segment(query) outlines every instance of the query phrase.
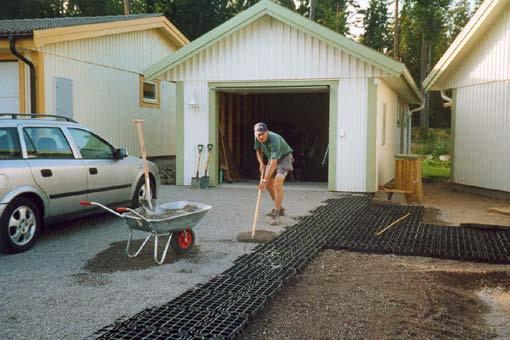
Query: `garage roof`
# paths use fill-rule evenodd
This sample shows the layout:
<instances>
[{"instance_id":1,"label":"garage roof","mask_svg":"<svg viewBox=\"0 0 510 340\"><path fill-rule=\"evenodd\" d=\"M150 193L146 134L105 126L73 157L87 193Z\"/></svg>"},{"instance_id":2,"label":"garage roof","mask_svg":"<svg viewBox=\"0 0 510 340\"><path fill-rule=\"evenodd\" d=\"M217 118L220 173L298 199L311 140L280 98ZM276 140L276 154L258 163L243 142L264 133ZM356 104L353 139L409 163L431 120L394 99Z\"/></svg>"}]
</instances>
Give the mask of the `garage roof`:
<instances>
[{"instance_id":1,"label":"garage roof","mask_svg":"<svg viewBox=\"0 0 510 340\"><path fill-rule=\"evenodd\" d=\"M12 36L23 38L33 38L36 46L40 46L49 43L61 41L92 37L123 32L157 28L168 33L168 37L172 40L180 47L188 43L188 39L162 15L158 13L142 14L87 17L75 17L28 19L0 20L0 39Z\"/></svg>"},{"instance_id":2,"label":"garage roof","mask_svg":"<svg viewBox=\"0 0 510 340\"><path fill-rule=\"evenodd\" d=\"M147 79L152 79L160 76L167 71L203 50L224 37L238 30L265 15L270 16L320 39L331 45L344 50L360 59L377 66L400 80L398 87L411 93L415 103L423 102L423 97L406 66L402 63L398 62L387 56L352 40L304 17L284 7L267 0L263 0L195 40L159 62L144 70L144 74Z\"/></svg>"},{"instance_id":3,"label":"garage roof","mask_svg":"<svg viewBox=\"0 0 510 340\"><path fill-rule=\"evenodd\" d=\"M435 84L442 78L447 77L469 51L478 39L482 38L485 32L506 5L508 5L508 0L486 0L479 8L437 63L423 82L424 91L435 90L442 90Z\"/></svg>"},{"instance_id":4,"label":"garage roof","mask_svg":"<svg viewBox=\"0 0 510 340\"><path fill-rule=\"evenodd\" d=\"M106 16L84 17L45 18L27 19L0 20L0 36L19 35L28 36L33 35L33 31L60 27L64 27L102 23L128 20L161 16L161 14L156 13L154 14L144 14L128 15Z\"/></svg>"}]
</instances>

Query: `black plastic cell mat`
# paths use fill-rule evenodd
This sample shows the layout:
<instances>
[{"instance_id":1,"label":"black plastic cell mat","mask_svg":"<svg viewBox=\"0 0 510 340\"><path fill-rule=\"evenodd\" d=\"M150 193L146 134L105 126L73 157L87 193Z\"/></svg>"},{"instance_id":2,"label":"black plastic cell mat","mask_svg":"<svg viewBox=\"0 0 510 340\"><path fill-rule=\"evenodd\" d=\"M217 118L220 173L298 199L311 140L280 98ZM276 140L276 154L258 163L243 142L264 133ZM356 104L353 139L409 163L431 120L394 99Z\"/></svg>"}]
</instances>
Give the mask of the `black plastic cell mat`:
<instances>
[{"instance_id":1,"label":"black plastic cell mat","mask_svg":"<svg viewBox=\"0 0 510 340\"><path fill-rule=\"evenodd\" d=\"M244 255L235 260L233 266L215 277L161 306L146 309L130 318L105 327L94 334L95 339L235 339L250 320L263 310L267 304L295 274L324 249L332 249L371 253L434 257L446 259L495 263L510 263L510 232L503 230L449 226L441 227L422 223L423 207L377 203L366 195L344 195L339 198L329 200L271 242L257 246L251 254ZM407 214L406 218L378 235L375 234Z\"/></svg>"}]
</instances>

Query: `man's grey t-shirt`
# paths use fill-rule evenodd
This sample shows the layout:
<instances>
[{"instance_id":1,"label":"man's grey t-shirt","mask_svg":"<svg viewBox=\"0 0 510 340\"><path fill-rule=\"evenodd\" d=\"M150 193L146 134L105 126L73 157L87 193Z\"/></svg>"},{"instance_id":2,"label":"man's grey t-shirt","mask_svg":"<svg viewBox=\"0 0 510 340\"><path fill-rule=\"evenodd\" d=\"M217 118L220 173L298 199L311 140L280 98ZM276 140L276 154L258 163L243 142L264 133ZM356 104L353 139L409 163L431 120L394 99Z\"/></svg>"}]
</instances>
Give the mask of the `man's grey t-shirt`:
<instances>
[{"instance_id":1,"label":"man's grey t-shirt","mask_svg":"<svg viewBox=\"0 0 510 340\"><path fill-rule=\"evenodd\" d=\"M268 159L280 159L285 156L292 152L293 150L287 143L279 134L269 131L268 133L269 135L267 141L264 143L260 143L256 137L255 138L254 146L255 150L262 149L263 152Z\"/></svg>"}]
</instances>

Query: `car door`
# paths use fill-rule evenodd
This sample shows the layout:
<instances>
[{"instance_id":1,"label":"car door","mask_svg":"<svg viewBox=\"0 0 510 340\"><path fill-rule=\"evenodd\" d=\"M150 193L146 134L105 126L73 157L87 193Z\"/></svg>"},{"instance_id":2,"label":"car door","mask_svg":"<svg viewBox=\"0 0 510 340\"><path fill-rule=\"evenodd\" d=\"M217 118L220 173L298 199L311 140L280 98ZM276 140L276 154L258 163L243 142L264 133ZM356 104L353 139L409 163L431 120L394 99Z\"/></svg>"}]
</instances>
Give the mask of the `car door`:
<instances>
[{"instance_id":1,"label":"car door","mask_svg":"<svg viewBox=\"0 0 510 340\"><path fill-rule=\"evenodd\" d=\"M115 148L103 139L90 131L80 128L68 127L67 129L80 153L87 170L88 184L88 200L98 202L104 204L111 204L131 201L131 188L136 177L137 171L129 161L128 159L115 159Z\"/></svg>"},{"instance_id":2,"label":"car door","mask_svg":"<svg viewBox=\"0 0 510 340\"><path fill-rule=\"evenodd\" d=\"M24 139L27 155L27 161L34 179L38 185L46 194L49 199L50 209L51 216L66 214L74 212L81 209L79 202L86 199L87 181L86 169L82 160L77 158L72 149L62 129L58 126L48 126L27 126L21 127L21 133Z\"/></svg>"}]
</instances>

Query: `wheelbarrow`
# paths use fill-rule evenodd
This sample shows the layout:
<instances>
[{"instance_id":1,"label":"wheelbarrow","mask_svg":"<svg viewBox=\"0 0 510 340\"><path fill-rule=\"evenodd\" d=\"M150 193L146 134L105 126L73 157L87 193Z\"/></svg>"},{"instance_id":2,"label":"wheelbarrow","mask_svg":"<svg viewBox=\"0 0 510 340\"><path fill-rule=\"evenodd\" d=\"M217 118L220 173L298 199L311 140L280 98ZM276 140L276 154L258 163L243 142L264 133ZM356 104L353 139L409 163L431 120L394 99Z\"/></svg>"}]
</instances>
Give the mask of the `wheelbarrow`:
<instances>
[{"instance_id":1,"label":"wheelbarrow","mask_svg":"<svg viewBox=\"0 0 510 340\"><path fill-rule=\"evenodd\" d=\"M131 258L138 256L152 236L154 239L154 259L157 264L161 265L165 260L170 244L177 254L186 253L190 251L195 241L195 236L192 229L205 215L211 206L196 202L180 201L161 204L159 207L163 213L158 215L149 215L142 207L135 209L121 207L114 210L98 202L82 201L79 205L88 206L97 206L123 219L129 231L129 237L126 248L127 256ZM133 236L133 230L137 230L148 234L138 249L133 253L130 249ZM158 238L161 236L168 236L167 240L162 253L158 259Z\"/></svg>"}]
</instances>

